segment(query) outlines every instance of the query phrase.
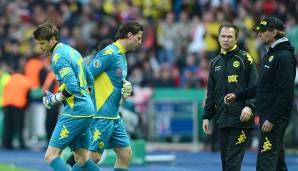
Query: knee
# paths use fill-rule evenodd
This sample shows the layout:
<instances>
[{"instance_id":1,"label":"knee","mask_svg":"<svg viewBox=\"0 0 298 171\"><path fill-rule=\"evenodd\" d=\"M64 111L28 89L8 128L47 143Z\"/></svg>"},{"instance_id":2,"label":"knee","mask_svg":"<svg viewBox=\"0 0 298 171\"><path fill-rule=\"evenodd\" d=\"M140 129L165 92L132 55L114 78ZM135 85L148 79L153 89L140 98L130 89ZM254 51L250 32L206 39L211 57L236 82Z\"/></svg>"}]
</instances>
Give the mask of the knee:
<instances>
[{"instance_id":1,"label":"knee","mask_svg":"<svg viewBox=\"0 0 298 171\"><path fill-rule=\"evenodd\" d=\"M74 158L75 162L80 165L84 165L84 162L85 164L87 160L88 159L83 156L77 155L75 153Z\"/></svg>"},{"instance_id":2,"label":"knee","mask_svg":"<svg viewBox=\"0 0 298 171\"><path fill-rule=\"evenodd\" d=\"M59 153L54 151L47 151L44 157L44 160L48 162L49 163L54 159L58 157L59 157Z\"/></svg>"},{"instance_id":3,"label":"knee","mask_svg":"<svg viewBox=\"0 0 298 171\"><path fill-rule=\"evenodd\" d=\"M90 152L89 156L92 161L97 164L101 159L101 154L100 154L97 152Z\"/></svg>"},{"instance_id":4,"label":"knee","mask_svg":"<svg viewBox=\"0 0 298 171\"><path fill-rule=\"evenodd\" d=\"M80 165L84 165L88 159L88 151L81 151L77 152L79 151L74 151L74 159L76 163Z\"/></svg>"},{"instance_id":5,"label":"knee","mask_svg":"<svg viewBox=\"0 0 298 171\"><path fill-rule=\"evenodd\" d=\"M122 150L122 151L117 153L117 157L121 160L125 162L129 162L129 160L130 160L132 156L132 152L131 148L126 148L128 149Z\"/></svg>"}]
</instances>

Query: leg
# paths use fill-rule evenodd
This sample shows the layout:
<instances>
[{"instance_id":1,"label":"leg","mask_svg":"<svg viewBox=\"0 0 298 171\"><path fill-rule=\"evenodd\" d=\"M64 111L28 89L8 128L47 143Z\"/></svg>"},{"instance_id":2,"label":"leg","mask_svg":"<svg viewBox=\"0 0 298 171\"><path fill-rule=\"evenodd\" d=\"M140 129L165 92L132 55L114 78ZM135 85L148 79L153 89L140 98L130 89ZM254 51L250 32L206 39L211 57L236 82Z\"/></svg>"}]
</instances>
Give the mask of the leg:
<instances>
[{"instance_id":1,"label":"leg","mask_svg":"<svg viewBox=\"0 0 298 171\"><path fill-rule=\"evenodd\" d=\"M130 158L131 160L132 152L131 147L127 147L123 148L114 148L115 153L116 151L117 157L116 162L114 167L116 171L116 168L121 168L128 169Z\"/></svg>"},{"instance_id":2,"label":"leg","mask_svg":"<svg viewBox=\"0 0 298 171\"><path fill-rule=\"evenodd\" d=\"M74 158L77 164L82 165L84 165L88 159L88 151L86 149L80 148L78 149L77 149L73 152L74 154Z\"/></svg>"},{"instance_id":3,"label":"leg","mask_svg":"<svg viewBox=\"0 0 298 171\"><path fill-rule=\"evenodd\" d=\"M78 128L75 132L79 133L78 134L78 135L69 146L73 151L74 155L74 158L76 162L72 169L74 171L84 170L82 171L99 171L99 169L95 163L91 160L90 161L88 155L88 151L87 149L90 143L90 137L89 126L91 119L92 118L85 118L81 119L76 119L76 123L81 123L79 124L84 126ZM73 130L77 129L73 127L72 127Z\"/></svg>"},{"instance_id":4,"label":"leg","mask_svg":"<svg viewBox=\"0 0 298 171\"><path fill-rule=\"evenodd\" d=\"M60 155L62 151L62 149L55 147L48 146L47 151L46 149L45 160L49 163L51 163L52 160L58 157L60 157Z\"/></svg>"},{"instance_id":5,"label":"leg","mask_svg":"<svg viewBox=\"0 0 298 171\"><path fill-rule=\"evenodd\" d=\"M89 147L89 157L94 161L92 162L97 163L101 160L102 154L104 150L107 146L108 141L110 138L112 132L113 126L113 122L112 120L102 119L93 119L90 126L91 136L92 137L91 140Z\"/></svg>"},{"instance_id":6,"label":"leg","mask_svg":"<svg viewBox=\"0 0 298 171\"><path fill-rule=\"evenodd\" d=\"M74 151L74 156L76 163L72 169L72 171L77 171L81 170L86 171L98 171L100 170L95 163L91 160L90 161L88 155L88 151L87 149L79 148Z\"/></svg>"},{"instance_id":7,"label":"leg","mask_svg":"<svg viewBox=\"0 0 298 171\"><path fill-rule=\"evenodd\" d=\"M67 167L66 163L61 160L60 155L62 151L62 149L56 147L52 147L50 145L47 149L45 156L45 159L55 171L69 171L68 167Z\"/></svg>"},{"instance_id":8,"label":"leg","mask_svg":"<svg viewBox=\"0 0 298 171\"><path fill-rule=\"evenodd\" d=\"M228 143L229 132L228 128L223 128L219 130L220 142L221 159L222 163L222 170L225 171L226 168L225 167L226 163L225 165L225 159L227 147L226 146Z\"/></svg>"},{"instance_id":9,"label":"leg","mask_svg":"<svg viewBox=\"0 0 298 171\"><path fill-rule=\"evenodd\" d=\"M277 167L277 171L286 171L288 170L287 167L285 160L285 152L283 144L282 146L279 157Z\"/></svg>"},{"instance_id":10,"label":"leg","mask_svg":"<svg viewBox=\"0 0 298 171\"><path fill-rule=\"evenodd\" d=\"M249 144L249 143L251 136L252 129L243 129L231 128L230 133L228 144L226 144L227 148L226 153L225 164L225 170L228 171L240 171L242 162L246 149Z\"/></svg>"},{"instance_id":11,"label":"leg","mask_svg":"<svg viewBox=\"0 0 298 171\"><path fill-rule=\"evenodd\" d=\"M98 152L90 151L89 152L89 156L91 160L95 163L97 163L101 160L102 154Z\"/></svg>"},{"instance_id":12,"label":"leg","mask_svg":"<svg viewBox=\"0 0 298 171\"><path fill-rule=\"evenodd\" d=\"M26 149L26 147L24 141L23 130L24 132L24 117L25 113L24 109L19 109L15 108L15 112L14 114L16 126L16 130L18 137L19 142L20 144L20 148L22 149Z\"/></svg>"},{"instance_id":13,"label":"leg","mask_svg":"<svg viewBox=\"0 0 298 171\"><path fill-rule=\"evenodd\" d=\"M66 163L72 167L76 164L73 153L67 160Z\"/></svg>"},{"instance_id":14,"label":"leg","mask_svg":"<svg viewBox=\"0 0 298 171\"><path fill-rule=\"evenodd\" d=\"M124 123L122 119L117 119L119 120L114 120L114 129L109 141L110 144L113 148L117 155L117 157L114 168L115 171L126 170L128 169L130 159L132 155L132 151L129 143L129 139L125 128Z\"/></svg>"},{"instance_id":15,"label":"leg","mask_svg":"<svg viewBox=\"0 0 298 171\"><path fill-rule=\"evenodd\" d=\"M215 122L217 121L213 120L212 121L212 126L213 126L212 128L213 130L210 138L211 142L211 151L214 152L218 151L219 149L219 145L218 141L219 137L219 128L218 130L217 126Z\"/></svg>"},{"instance_id":16,"label":"leg","mask_svg":"<svg viewBox=\"0 0 298 171\"><path fill-rule=\"evenodd\" d=\"M11 149L13 148L12 143L13 133L13 117L11 113L11 107L9 106L3 108L4 115L3 124L4 122L3 132L2 143L2 147L6 149Z\"/></svg>"},{"instance_id":17,"label":"leg","mask_svg":"<svg viewBox=\"0 0 298 171\"><path fill-rule=\"evenodd\" d=\"M45 158L50 164L50 165L54 170L58 170L62 168L63 170L69 170L66 164L61 160L60 156L61 152L66 146L70 146L73 141L82 133L82 128L86 129L88 126L88 124L81 121L85 121L83 119L79 119L77 120L73 118L64 116L60 116L52 135L49 144L49 146L46 153ZM84 127L80 127L80 125L84 125Z\"/></svg>"},{"instance_id":18,"label":"leg","mask_svg":"<svg viewBox=\"0 0 298 171\"><path fill-rule=\"evenodd\" d=\"M278 120L270 132L266 133L261 132L260 135L260 142L258 151L257 162L257 171L276 171L279 165L283 167L285 171L286 170L287 170L283 155L284 155L282 148L284 135L288 122L283 120ZM277 170L280 171L284 171L282 170Z\"/></svg>"}]
</instances>

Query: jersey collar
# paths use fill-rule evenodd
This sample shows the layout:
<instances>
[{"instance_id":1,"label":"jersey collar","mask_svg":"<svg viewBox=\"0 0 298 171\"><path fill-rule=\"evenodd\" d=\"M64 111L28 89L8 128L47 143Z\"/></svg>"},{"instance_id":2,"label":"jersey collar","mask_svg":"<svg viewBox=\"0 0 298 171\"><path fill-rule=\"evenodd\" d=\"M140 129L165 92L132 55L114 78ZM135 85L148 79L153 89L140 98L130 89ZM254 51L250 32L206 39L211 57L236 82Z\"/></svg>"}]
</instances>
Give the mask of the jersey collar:
<instances>
[{"instance_id":1,"label":"jersey collar","mask_svg":"<svg viewBox=\"0 0 298 171\"><path fill-rule=\"evenodd\" d=\"M117 41L113 44L115 44L115 46L117 46L119 50L120 53L125 53L126 51L126 49L121 45L119 41Z\"/></svg>"},{"instance_id":2,"label":"jersey collar","mask_svg":"<svg viewBox=\"0 0 298 171\"><path fill-rule=\"evenodd\" d=\"M234 47L232 49L228 50L221 49L220 53L225 55L229 52L234 51L237 47L237 45L234 45Z\"/></svg>"},{"instance_id":3,"label":"jersey collar","mask_svg":"<svg viewBox=\"0 0 298 171\"><path fill-rule=\"evenodd\" d=\"M52 53L60 46L63 44L58 42L52 47L51 52Z\"/></svg>"}]
</instances>

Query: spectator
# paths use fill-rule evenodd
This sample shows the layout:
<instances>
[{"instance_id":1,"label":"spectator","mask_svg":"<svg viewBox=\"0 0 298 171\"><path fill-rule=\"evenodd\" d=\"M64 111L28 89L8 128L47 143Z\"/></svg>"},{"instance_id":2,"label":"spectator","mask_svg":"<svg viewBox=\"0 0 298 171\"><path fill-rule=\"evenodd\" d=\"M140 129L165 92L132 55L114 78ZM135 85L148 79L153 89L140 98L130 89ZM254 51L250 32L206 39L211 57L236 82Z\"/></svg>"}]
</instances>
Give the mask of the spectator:
<instances>
[{"instance_id":1,"label":"spectator","mask_svg":"<svg viewBox=\"0 0 298 171\"><path fill-rule=\"evenodd\" d=\"M15 148L12 143L14 135L17 134L19 145L19 149L27 149L24 140L23 133L24 129L25 111L28 103L28 99L29 93L31 87L29 79L23 75L21 71L15 71L11 76L11 77L6 84L4 88L3 104L4 118L4 127L2 147L6 149L13 149Z\"/></svg>"}]
</instances>

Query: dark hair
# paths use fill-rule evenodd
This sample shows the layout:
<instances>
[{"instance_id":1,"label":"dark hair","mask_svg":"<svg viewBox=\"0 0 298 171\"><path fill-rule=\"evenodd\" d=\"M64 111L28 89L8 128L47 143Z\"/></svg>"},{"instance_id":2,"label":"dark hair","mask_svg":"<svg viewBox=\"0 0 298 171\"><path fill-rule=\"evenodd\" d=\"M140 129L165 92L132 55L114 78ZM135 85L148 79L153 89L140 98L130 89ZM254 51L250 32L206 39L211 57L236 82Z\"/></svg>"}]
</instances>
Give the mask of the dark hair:
<instances>
[{"instance_id":1,"label":"dark hair","mask_svg":"<svg viewBox=\"0 0 298 171\"><path fill-rule=\"evenodd\" d=\"M117 32L116 37L115 39L117 40L118 39L122 39L127 38L127 34L130 32L134 35L138 33L139 31L143 31L143 26L137 22L133 21L129 21L125 23L120 26Z\"/></svg>"},{"instance_id":2,"label":"dark hair","mask_svg":"<svg viewBox=\"0 0 298 171\"><path fill-rule=\"evenodd\" d=\"M45 40L49 41L52 37L55 37L57 41L59 39L59 35L57 26L55 24L51 23L45 23L40 25L34 30L33 35L36 40Z\"/></svg>"},{"instance_id":3,"label":"dark hair","mask_svg":"<svg viewBox=\"0 0 298 171\"><path fill-rule=\"evenodd\" d=\"M229 23L225 23L223 24L219 27L218 34L219 35L223 27L224 28L233 28L235 32L235 38L238 38L239 33L239 29L236 25Z\"/></svg>"},{"instance_id":4,"label":"dark hair","mask_svg":"<svg viewBox=\"0 0 298 171\"><path fill-rule=\"evenodd\" d=\"M99 46L97 46L99 51L103 49L110 44L114 42L112 39L105 39L101 41L98 45Z\"/></svg>"}]
</instances>

